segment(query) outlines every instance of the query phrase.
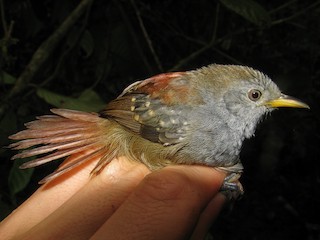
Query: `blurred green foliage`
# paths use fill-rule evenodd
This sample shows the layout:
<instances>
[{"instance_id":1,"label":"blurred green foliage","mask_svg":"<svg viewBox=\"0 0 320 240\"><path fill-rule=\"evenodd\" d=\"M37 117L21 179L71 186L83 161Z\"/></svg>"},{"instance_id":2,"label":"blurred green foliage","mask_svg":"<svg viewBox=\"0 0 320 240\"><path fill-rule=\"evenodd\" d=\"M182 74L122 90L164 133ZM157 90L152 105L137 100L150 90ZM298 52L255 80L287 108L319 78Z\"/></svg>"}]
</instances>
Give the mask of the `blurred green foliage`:
<instances>
[{"instance_id":1,"label":"blurred green foliage","mask_svg":"<svg viewBox=\"0 0 320 240\"><path fill-rule=\"evenodd\" d=\"M318 215L320 208L316 196L320 196L319 131L320 70L319 66L320 44L320 1L302 0L281 1L255 0L188 0L184 1L162 0L116 0L110 1L96 0L86 8L77 21L41 52L37 51L61 26L80 2L75 0L47 0L43 1L27 0L0 0L1 5L0 50L0 144L5 147L10 143L8 136L23 128L23 123L33 120L36 116L48 113L50 108L59 107L90 111L100 111L106 102L116 97L129 83L165 71L187 70L211 63L240 64L252 66L270 75L285 92L305 100L311 107L311 111L283 110L275 113L258 130L255 138L246 142L242 154L246 171L242 179L246 192L244 198L236 203L232 212L221 216L214 228L214 239L320 239L320 226ZM17 167L20 162L10 162L13 152L5 148L0 148L0 219L7 215L37 188L37 181L53 170L56 165L42 166L34 170L21 170ZM30 79L20 77L27 71L34 71ZM31 58L38 60L37 64L32 64Z\"/></svg>"}]
</instances>

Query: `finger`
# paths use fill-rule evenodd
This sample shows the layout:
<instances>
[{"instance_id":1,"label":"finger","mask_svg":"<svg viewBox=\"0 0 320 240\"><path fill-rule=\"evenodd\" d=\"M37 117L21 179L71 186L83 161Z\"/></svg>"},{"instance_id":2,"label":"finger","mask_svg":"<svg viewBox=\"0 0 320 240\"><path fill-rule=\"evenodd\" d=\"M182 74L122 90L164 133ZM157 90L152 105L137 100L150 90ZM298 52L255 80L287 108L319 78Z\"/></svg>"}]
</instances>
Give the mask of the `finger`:
<instances>
[{"instance_id":1,"label":"finger","mask_svg":"<svg viewBox=\"0 0 320 240\"><path fill-rule=\"evenodd\" d=\"M226 201L226 198L224 194L218 193L208 204L201 214L199 218L199 219L190 239L191 240L205 239L205 237L209 230L213 222L217 217L224 205Z\"/></svg>"},{"instance_id":2,"label":"finger","mask_svg":"<svg viewBox=\"0 0 320 240\"><path fill-rule=\"evenodd\" d=\"M87 239L101 226L104 221L110 217L133 190L140 181L150 172L144 164L130 161L124 158L119 159L114 159L99 175L95 176L58 209L28 232L28 233L22 236L27 239L78 239Z\"/></svg>"},{"instance_id":3,"label":"finger","mask_svg":"<svg viewBox=\"0 0 320 240\"><path fill-rule=\"evenodd\" d=\"M93 161L86 163L79 166L68 173L60 177L56 180L47 184L41 186L37 191L15 210L5 219L0 224L0 230L2 239L10 239L14 236L17 236L27 231L47 217L58 208L88 182L90 178L90 172L96 163Z\"/></svg>"},{"instance_id":4,"label":"finger","mask_svg":"<svg viewBox=\"0 0 320 240\"><path fill-rule=\"evenodd\" d=\"M184 239L191 234L191 231L195 225L201 212L205 207L209 201L219 190L225 176L226 175L211 168L200 166L173 166L162 169L147 176L115 213L95 234L92 239L155 239Z\"/></svg>"}]
</instances>

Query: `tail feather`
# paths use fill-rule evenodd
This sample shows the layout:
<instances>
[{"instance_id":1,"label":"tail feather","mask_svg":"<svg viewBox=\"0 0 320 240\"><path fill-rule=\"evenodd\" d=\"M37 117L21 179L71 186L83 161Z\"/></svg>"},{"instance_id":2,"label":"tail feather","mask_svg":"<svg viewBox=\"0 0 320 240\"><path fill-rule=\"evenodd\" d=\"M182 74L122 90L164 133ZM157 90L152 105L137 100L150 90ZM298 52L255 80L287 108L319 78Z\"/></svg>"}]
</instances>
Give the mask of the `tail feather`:
<instances>
[{"instance_id":1,"label":"tail feather","mask_svg":"<svg viewBox=\"0 0 320 240\"><path fill-rule=\"evenodd\" d=\"M95 145L95 143L89 145L85 145L81 147L75 147L64 150L59 149L59 151L57 151L34 160L29 161L25 163L20 166L22 168L29 168L38 166L51 161L55 160L74 154L82 151ZM36 156L34 153L33 155L29 154L28 156L22 155L21 157L18 153L15 158L23 158L32 156Z\"/></svg>"},{"instance_id":2,"label":"tail feather","mask_svg":"<svg viewBox=\"0 0 320 240\"><path fill-rule=\"evenodd\" d=\"M63 141L75 141L80 140L84 138L88 139L94 136L92 133L80 133L70 134L70 132L67 132L69 133L50 137L36 138L32 139L22 140L18 142L10 144L9 147L15 150L25 149L36 145L45 144L50 144L59 143Z\"/></svg>"},{"instance_id":3,"label":"tail feather","mask_svg":"<svg viewBox=\"0 0 320 240\"><path fill-rule=\"evenodd\" d=\"M54 172L50 174L41 180L40 179L39 184L42 184L50 181L60 176L74 168L82 164L88 160L92 160L95 161L101 159L105 154L105 150L103 149L99 149L99 150L88 153L81 152L77 154L72 155L66 159L67 164L63 164Z\"/></svg>"},{"instance_id":4,"label":"tail feather","mask_svg":"<svg viewBox=\"0 0 320 240\"><path fill-rule=\"evenodd\" d=\"M80 148L83 146L87 146L90 144L95 144L95 142L96 138L90 138L88 139L84 139L76 141L64 142L52 144L45 145L40 147L37 147L33 149L29 149L25 150L20 153L17 154L11 159L24 158L38 155L52 152L56 150L64 150Z\"/></svg>"},{"instance_id":5,"label":"tail feather","mask_svg":"<svg viewBox=\"0 0 320 240\"><path fill-rule=\"evenodd\" d=\"M20 168L29 168L41 165L48 162L67 157L66 162L61 165L56 171L40 182L44 183L79 165L84 162L93 158L97 159L106 158L108 142L105 142L106 138L101 130L101 122L108 124L109 120L100 117L96 114L63 109L53 109L51 110L55 115L48 115L37 117L37 120L25 124L27 129L10 136L9 138L18 141L9 145L10 148L17 150L24 150L12 157L12 159L31 157L37 156L37 158L21 165Z\"/></svg>"},{"instance_id":6,"label":"tail feather","mask_svg":"<svg viewBox=\"0 0 320 240\"><path fill-rule=\"evenodd\" d=\"M62 109L51 109L51 113L52 112L55 114L65 118L74 120L78 121L93 122L99 122L100 120L100 119L97 113L92 113L82 112L74 110Z\"/></svg>"},{"instance_id":7,"label":"tail feather","mask_svg":"<svg viewBox=\"0 0 320 240\"><path fill-rule=\"evenodd\" d=\"M67 149L69 150L55 152L48 155L42 156L44 157L37 158L33 160L24 163L19 167L22 169L35 167L46 163L49 162L65 157L73 153L73 152L77 152L79 150L76 148L72 149ZM22 158L24 157L19 157Z\"/></svg>"},{"instance_id":8,"label":"tail feather","mask_svg":"<svg viewBox=\"0 0 320 240\"><path fill-rule=\"evenodd\" d=\"M60 134L64 134L66 133L66 129L58 128L54 128L54 125L50 130L46 129L37 130L29 129L21 131L13 135L9 136L9 138L13 140L30 139L47 137L56 136ZM69 134L87 130L87 128L85 127L77 127L67 130ZM42 120L37 120L40 121Z\"/></svg>"},{"instance_id":9,"label":"tail feather","mask_svg":"<svg viewBox=\"0 0 320 240\"><path fill-rule=\"evenodd\" d=\"M98 174L110 161L120 155L119 154L117 147L113 149L109 149L107 153L101 156L101 157L95 167L92 171L91 173L94 174Z\"/></svg>"},{"instance_id":10,"label":"tail feather","mask_svg":"<svg viewBox=\"0 0 320 240\"><path fill-rule=\"evenodd\" d=\"M56 117L58 118L52 119L41 118L39 119L25 124L25 126L29 129L37 130L40 129L50 129L53 127L57 128L58 129L68 129L71 125L73 129L74 128L81 128L83 124L82 121L80 122L68 119L65 120L60 117Z\"/></svg>"},{"instance_id":11,"label":"tail feather","mask_svg":"<svg viewBox=\"0 0 320 240\"><path fill-rule=\"evenodd\" d=\"M165 147L158 143L154 143L142 138L134 131L130 130L111 119L101 117L94 113L88 113L64 109L52 109L51 111L56 115L47 115L39 117L34 121L30 122L25 125L27 129L10 136L11 139L18 141L9 145L10 148L22 151L13 156L12 159L31 157L38 157L21 165L21 168L29 168L41 165L45 163L67 157L57 170L39 183L44 183L57 177L83 163L93 160L98 162L91 173L97 174L113 159L120 156L125 156L133 160L142 162L151 169L156 169L164 166L170 163L169 159L176 153L181 146L169 146Z\"/></svg>"}]
</instances>

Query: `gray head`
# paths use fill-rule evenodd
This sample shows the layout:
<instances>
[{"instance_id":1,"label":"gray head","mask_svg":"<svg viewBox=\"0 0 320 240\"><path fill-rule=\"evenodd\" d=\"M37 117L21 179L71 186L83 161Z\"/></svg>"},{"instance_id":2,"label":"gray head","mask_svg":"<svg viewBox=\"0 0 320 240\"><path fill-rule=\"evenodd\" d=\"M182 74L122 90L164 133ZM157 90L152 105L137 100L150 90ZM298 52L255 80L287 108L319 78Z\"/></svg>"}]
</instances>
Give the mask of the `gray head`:
<instances>
[{"instance_id":1,"label":"gray head","mask_svg":"<svg viewBox=\"0 0 320 240\"><path fill-rule=\"evenodd\" d=\"M194 133L192 137L192 141L195 146L192 151L196 150L196 152L203 151L202 157L210 161L210 158L223 162L229 161L234 162L238 157L244 139L252 136L257 125L262 116L278 107L294 107L309 108L306 104L298 100L283 94L272 80L267 76L261 72L248 67L235 65L217 65L215 64L190 72L191 79L194 79L193 83L204 101L192 115L194 119Z\"/></svg>"}]
</instances>

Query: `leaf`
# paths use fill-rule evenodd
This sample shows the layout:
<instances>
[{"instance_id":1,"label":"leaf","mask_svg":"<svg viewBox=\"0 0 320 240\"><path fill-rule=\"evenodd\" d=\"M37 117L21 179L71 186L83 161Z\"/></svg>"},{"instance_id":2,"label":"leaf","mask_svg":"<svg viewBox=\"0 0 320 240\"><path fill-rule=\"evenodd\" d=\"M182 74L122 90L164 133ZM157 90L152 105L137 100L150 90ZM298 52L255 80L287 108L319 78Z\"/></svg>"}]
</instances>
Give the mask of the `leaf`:
<instances>
[{"instance_id":1,"label":"leaf","mask_svg":"<svg viewBox=\"0 0 320 240\"><path fill-rule=\"evenodd\" d=\"M33 168L25 169L23 170L19 168L20 165L26 161L30 161L30 157L29 159L19 159L15 160L13 166L10 171L8 179L8 184L11 195L13 196L24 189L28 184L33 174L34 170Z\"/></svg>"},{"instance_id":2,"label":"leaf","mask_svg":"<svg viewBox=\"0 0 320 240\"><path fill-rule=\"evenodd\" d=\"M16 79L16 78L9 74L4 71L1 71L0 69L0 83L8 84L11 85L15 83Z\"/></svg>"},{"instance_id":3,"label":"leaf","mask_svg":"<svg viewBox=\"0 0 320 240\"><path fill-rule=\"evenodd\" d=\"M268 13L261 5L257 3L252 0L220 0L221 3L226 7L236 13L240 15L249 21L256 25L262 26L263 25L268 25L271 23L271 19Z\"/></svg>"},{"instance_id":4,"label":"leaf","mask_svg":"<svg viewBox=\"0 0 320 240\"><path fill-rule=\"evenodd\" d=\"M85 111L90 112L96 112L102 110L105 105L104 103L97 93L90 89L86 89L80 94L79 98L75 98L69 97L41 88L40 87L37 91L37 95L48 103L56 107L61 108L65 108L69 109Z\"/></svg>"}]
</instances>

